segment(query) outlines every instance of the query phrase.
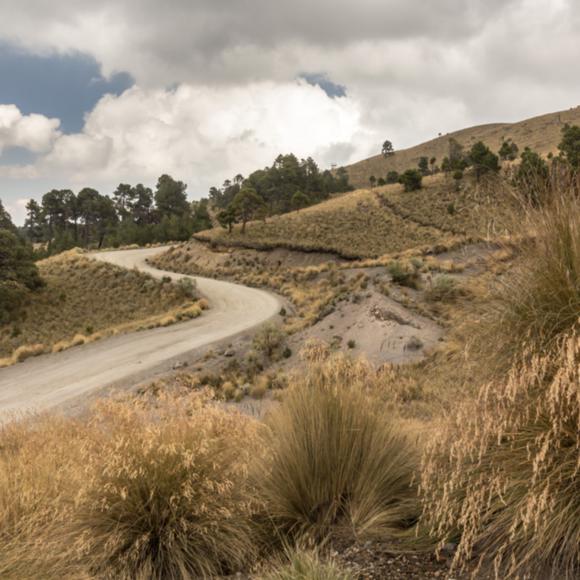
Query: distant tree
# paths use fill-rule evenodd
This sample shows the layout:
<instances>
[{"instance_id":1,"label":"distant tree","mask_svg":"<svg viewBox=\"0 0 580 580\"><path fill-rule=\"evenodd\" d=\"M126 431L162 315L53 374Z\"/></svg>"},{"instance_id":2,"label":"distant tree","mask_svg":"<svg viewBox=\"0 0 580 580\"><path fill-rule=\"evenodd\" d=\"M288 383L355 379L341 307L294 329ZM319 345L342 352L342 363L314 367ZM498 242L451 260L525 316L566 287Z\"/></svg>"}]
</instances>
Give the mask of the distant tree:
<instances>
[{"instance_id":1,"label":"distant tree","mask_svg":"<svg viewBox=\"0 0 580 580\"><path fill-rule=\"evenodd\" d=\"M451 163L449 157L447 157L447 156L443 158L441 165L441 170L447 174L451 171Z\"/></svg>"},{"instance_id":2,"label":"distant tree","mask_svg":"<svg viewBox=\"0 0 580 580\"><path fill-rule=\"evenodd\" d=\"M469 163L473 166L477 180L483 175L490 172L498 172L500 168L498 156L493 153L481 140L473 145L468 155Z\"/></svg>"},{"instance_id":3,"label":"distant tree","mask_svg":"<svg viewBox=\"0 0 580 580\"><path fill-rule=\"evenodd\" d=\"M511 139L503 141L498 153L499 156L502 161L512 161L516 159L518 155L519 149L516 143L511 141Z\"/></svg>"},{"instance_id":4,"label":"distant tree","mask_svg":"<svg viewBox=\"0 0 580 580\"><path fill-rule=\"evenodd\" d=\"M514 180L515 184L520 190L524 196L532 205L537 206L541 203L543 195L548 191L549 175L549 167L545 160L536 152L526 147L521 155L521 161L518 167Z\"/></svg>"},{"instance_id":5,"label":"distant tree","mask_svg":"<svg viewBox=\"0 0 580 580\"><path fill-rule=\"evenodd\" d=\"M259 210L264 207L264 200L254 189L247 187L243 187L233 200L232 204L232 208L237 218L242 224L241 234L244 234L245 232L247 222L254 218Z\"/></svg>"},{"instance_id":6,"label":"distant tree","mask_svg":"<svg viewBox=\"0 0 580 580\"><path fill-rule=\"evenodd\" d=\"M217 215L218 221L223 228L228 230L231 234L233 225L237 222L235 211L231 205L226 208L220 211Z\"/></svg>"},{"instance_id":7,"label":"distant tree","mask_svg":"<svg viewBox=\"0 0 580 580\"><path fill-rule=\"evenodd\" d=\"M309 196L304 193L300 191L296 191L292 197L291 203L293 207L297 212L301 209L309 206L311 202Z\"/></svg>"},{"instance_id":8,"label":"distant tree","mask_svg":"<svg viewBox=\"0 0 580 580\"><path fill-rule=\"evenodd\" d=\"M386 185L386 182L384 178L383 177L379 177L377 181L377 185L379 186L383 186Z\"/></svg>"},{"instance_id":9,"label":"distant tree","mask_svg":"<svg viewBox=\"0 0 580 580\"><path fill-rule=\"evenodd\" d=\"M557 148L561 151L561 156L575 169L580 169L580 127L575 125L571 126L567 124L562 130L562 140Z\"/></svg>"},{"instance_id":10,"label":"distant tree","mask_svg":"<svg viewBox=\"0 0 580 580\"><path fill-rule=\"evenodd\" d=\"M192 202L193 225L193 231L197 232L209 229L212 227L211 219L209 214L208 205L208 200L205 198L193 203Z\"/></svg>"},{"instance_id":11,"label":"distant tree","mask_svg":"<svg viewBox=\"0 0 580 580\"><path fill-rule=\"evenodd\" d=\"M29 292L40 287L43 283L33 259L33 254L31 246L19 237L10 217L0 201L0 322L6 322L14 318L18 310L25 301Z\"/></svg>"},{"instance_id":12,"label":"distant tree","mask_svg":"<svg viewBox=\"0 0 580 580\"><path fill-rule=\"evenodd\" d=\"M384 158L394 155L395 151L392 142L389 140L385 140L382 146L382 154Z\"/></svg>"},{"instance_id":13,"label":"distant tree","mask_svg":"<svg viewBox=\"0 0 580 580\"><path fill-rule=\"evenodd\" d=\"M420 171L423 176L427 175L429 172L429 162L427 157L423 156L419 158L418 167Z\"/></svg>"},{"instance_id":14,"label":"distant tree","mask_svg":"<svg viewBox=\"0 0 580 580\"><path fill-rule=\"evenodd\" d=\"M155 195L155 202L158 210L161 216L182 216L188 214L190 209L186 194L186 186L183 182L174 180L171 176L164 174L158 180Z\"/></svg>"},{"instance_id":15,"label":"distant tree","mask_svg":"<svg viewBox=\"0 0 580 580\"><path fill-rule=\"evenodd\" d=\"M388 172L386 176L386 180L387 184L390 184L399 183L399 181L400 177L398 172L394 170L392 170Z\"/></svg>"},{"instance_id":16,"label":"distant tree","mask_svg":"<svg viewBox=\"0 0 580 580\"><path fill-rule=\"evenodd\" d=\"M463 162L465 157L464 152L464 148L455 138L450 138L448 145L448 158L452 169L457 169L457 166Z\"/></svg>"},{"instance_id":17,"label":"distant tree","mask_svg":"<svg viewBox=\"0 0 580 580\"><path fill-rule=\"evenodd\" d=\"M376 178L374 175L372 175L369 177L369 181L372 189L373 188L376 184L377 179Z\"/></svg>"},{"instance_id":18,"label":"distant tree","mask_svg":"<svg viewBox=\"0 0 580 580\"><path fill-rule=\"evenodd\" d=\"M404 187L405 192L409 192L421 189L422 185L422 174L416 169L407 169L400 177L400 182Z\"/></svg>"},{"instance_id":19,"label":"distant tree","mask_svg":"<svg viewBox=\"0 0 580 580\"><path fill-rule=\"evenodd\" d=\"M44 234L45 222L43 213L41 208L37 201L31 198L26 205L26 217L24 225L24 229L27 237L32 243L41 243L44 239Z\"/></svg>"},{"instance_id":20,"label":"distant tree","mask_svg":"<svg viewBox=\"0 0 580 580\"><path fill-rule=\"evenodd\" d=\"M10 215L3 205L2 201L0 199L0 229L16 232L16 228L13 223Z\"/></svg>"},{"instance_id":21,"label":"distant tree","mask_svg":"<svg viewBox=\"0 0 580 580\"><path fill-rule=\"evenodd\" d=\"M453 174L453 178L455 185L455 190L458 191L460 190L460 183L463 178L464 174L462 170L456 170Z\"/></svg>"},{"instance_id":22,"label":"distant tree","mask_svg":"<svg viewBox=\"0 0 580 580\"><path fill-rule=\"evenodd\" d=\"M431 157L429 161L429 162L431 169L431 174L434 174L436 171L436 167L435 167L437 159L435 158L437 157Z\"/></svg>"}]
</instances>

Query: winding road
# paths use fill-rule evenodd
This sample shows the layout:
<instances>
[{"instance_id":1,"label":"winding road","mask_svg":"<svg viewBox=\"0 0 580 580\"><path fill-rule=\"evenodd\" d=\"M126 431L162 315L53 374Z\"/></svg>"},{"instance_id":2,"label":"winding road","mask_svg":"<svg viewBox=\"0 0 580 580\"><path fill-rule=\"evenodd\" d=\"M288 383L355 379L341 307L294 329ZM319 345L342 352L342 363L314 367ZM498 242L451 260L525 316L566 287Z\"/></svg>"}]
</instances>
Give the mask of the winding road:
<instances>
[{"instance_id":1,"label":"winding road","mask_svg":"<svg viewBox=\"0 0 580 580\"><path fill-rule=\"evenodd\" d=\"M210 309L199 318L171 326L117 336L57 353L44 355L4 369L0 369L0 422L19 413L46 410L102 389L152 377L167 362L207 345L250 329L272 318L280 310L281 302L277 297L265 291L227 282L200 277L190 277L196 280L198 290L210 302ZM188 276L157 270L144 261L167 248L159 248L113 251L92 254L94 258L128 268L136 268L158 278L166 275L176 280Z\"/></svg>"}]
</instances>

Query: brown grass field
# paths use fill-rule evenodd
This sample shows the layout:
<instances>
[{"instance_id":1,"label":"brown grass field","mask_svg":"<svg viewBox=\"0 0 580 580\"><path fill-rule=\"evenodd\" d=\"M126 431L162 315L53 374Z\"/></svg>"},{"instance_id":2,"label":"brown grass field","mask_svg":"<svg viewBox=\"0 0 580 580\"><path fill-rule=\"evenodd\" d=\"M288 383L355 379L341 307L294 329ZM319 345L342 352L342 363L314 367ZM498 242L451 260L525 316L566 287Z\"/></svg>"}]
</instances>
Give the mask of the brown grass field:
<instances>
[{"instance_id":1,"label":"brown grass field","mask_svg":"<svg viewBox=\"0 0 580 580\"><path fill-rule=\"evenodd\" d=\"M407 250L430 250L455 245L461 240L492 239L509 231L513 224L513 211L517 207L515 192L503 176L482 178L478 183L470 174L463 179L458 190L450 177L440 174L425 178L423 188L413 192L404 192L402 185L396 184L351 192L299 211L271 217L264 221L250 222L242 235L240 225L234 226L232 234L219 227L196 234L195 239L229 247L253 248L260 250L283 248L307 252L328 252L347 259L374 258Z\"/></svg>"},{"instance_id":2,"label":"brown grass field","mask_svg":"<svg viewBox=\"0 0 580 580\"><path fill-rule=\"evenodd\" d=\"M161 282L143 273L131 271L85 257L82 253L73 250L42 261L37 265L47 286L31 295L29 302L15 321L0 328L0 360L0 364L6 365L43 352L58 351L112 334L144 328L170 324L185 316L196 317L201 310L188 290L178 284Z\"/></svg>"}]
</instances>

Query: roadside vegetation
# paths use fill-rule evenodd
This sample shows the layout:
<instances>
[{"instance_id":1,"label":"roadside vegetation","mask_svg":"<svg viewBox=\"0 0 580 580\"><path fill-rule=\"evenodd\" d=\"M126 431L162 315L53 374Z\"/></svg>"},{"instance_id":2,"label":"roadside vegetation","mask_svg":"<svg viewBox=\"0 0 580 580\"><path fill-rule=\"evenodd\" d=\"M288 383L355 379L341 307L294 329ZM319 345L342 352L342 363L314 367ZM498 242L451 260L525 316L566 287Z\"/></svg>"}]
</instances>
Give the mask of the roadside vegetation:
<instances>
[{"instance_id":1,"label":"roadside vegetation","mask_svg":"<svg viewBox=\"0 0 580 580\"><path fill-rule=\"evenodd\" d=\"M194 285L158 280L140 272L128 270L87 257L80 252L72 250L39 262L37 268L44 286L28 294L26 301L12 311L10 318L0 326L0 364L5 366L45 352L56 352L122 332L168 325L178 321L199 316L204 304L197 299Z\"/></svg>"}]
</instances>

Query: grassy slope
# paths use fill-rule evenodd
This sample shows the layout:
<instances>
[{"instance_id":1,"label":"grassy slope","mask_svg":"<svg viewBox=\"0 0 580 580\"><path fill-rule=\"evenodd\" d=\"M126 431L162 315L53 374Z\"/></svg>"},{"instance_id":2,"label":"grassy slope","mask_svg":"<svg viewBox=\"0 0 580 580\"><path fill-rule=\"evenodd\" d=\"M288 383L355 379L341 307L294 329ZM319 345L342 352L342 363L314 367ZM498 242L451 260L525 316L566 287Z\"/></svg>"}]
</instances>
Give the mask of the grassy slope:
<instances>
[{"instance_id":1,"label":"grassy slope","mask_svg":"<svg viewBox=\"0 0 580 580\"><path fill-rule=\"evenodd\" d=\"M231 235L219 227L196 235L199 240L217 242L224 245L266 249L284 247L298 250L332 252L347 258L367 258L428 246L449 244L459 236L485 237L503 230L502 211L510 205L511 199L508 186L499 178L493 184L485 182L476 183L470 178L465 179L460 191L456 191L451 179L438 175L425 179L424 189L407 194L399 184L369 190L363 189L337 197L303 210L270 218L265 222L253 222L248 224L246 233L242 235L238 225Z\"/></svg>"},{"instance_id":2,"label":"grassy slope","mask_svg":"<svg viewBox=\"0 0 580 580\"><path fill-rule=\"evenodd\" d=\"M561 139L561 131L564 124L580 124L580 106L570 110L548 114L515 123L498 123L473 127L447 134L413 147L396 152L394 156L385 159L381 154L358 162L346 167L351 183L357 187L367 187L369 176L384 177L390 169L401 172L411 167L416 167L421 156L436 157L438 165L448 153L448 139L453 137L467 148L479 140L483 141L495 151L499 149L503 140L510 138L517 143L521 151L526 145L542 154L557 153L557 146Z\"/></svg>"},{"instance_id":3,"label":"grassy slope","mask_svg":"<svg viewBox=\"0 0 580 580\"><path fill-rule=\"evenodd\" d=\"M30 301L16 322L0 327L0 356L9 357L17 349L26 345L44 345L37 351L60 350L71 345L75 336L78 343L99 338L105 334L126 330L132 330L141 326L165 324L176 320L173 316L184 308L197 308L185 290L176 284L163 283L145 274L93 260L73 251L57 255L39 263L40 272L47 286L31 296Z\"/></svg>"}]
</instances>

